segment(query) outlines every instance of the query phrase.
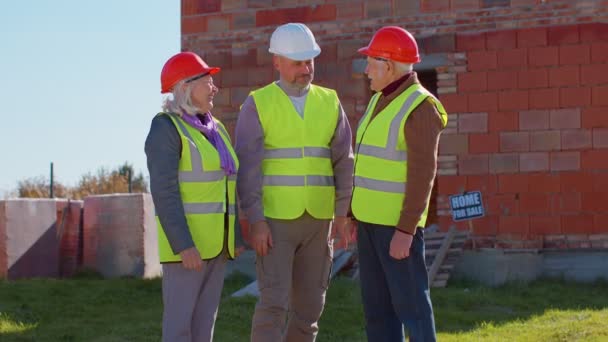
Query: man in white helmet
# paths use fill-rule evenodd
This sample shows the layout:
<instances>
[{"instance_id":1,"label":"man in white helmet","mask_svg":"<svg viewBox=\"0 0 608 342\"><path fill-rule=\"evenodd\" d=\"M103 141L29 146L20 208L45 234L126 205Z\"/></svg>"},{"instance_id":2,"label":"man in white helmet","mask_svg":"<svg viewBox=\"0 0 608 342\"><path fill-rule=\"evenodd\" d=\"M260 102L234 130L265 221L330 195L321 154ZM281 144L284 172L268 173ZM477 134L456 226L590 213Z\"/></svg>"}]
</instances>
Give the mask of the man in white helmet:
<instances>
[{"instance_id":1,"label":"man in white helmet","mask_svg":"<svg viewBox=\"0 0 608 342\"><path fill-rule=\"evenodd\" d=\"M337 231L345 248L348 243L347 217L352 187L353 158L350 126L335 91L312 84L314 73L314 59L321 51L312 33L306 25L298 23L288 23L277 28L271 36L269 52L273 54L273 65L280 75L279 80L252 92L242 105L236 128L236 152L240 161L237 186L241 206L251 224L250 243L256 252L256 268L260 297L255 309L252 324L251 341L314 341L318 331L318 322L323 309L330 275L333 253L331 230ZM287 327L284 320L288 314Z\"/></svg>"}]
</instances>

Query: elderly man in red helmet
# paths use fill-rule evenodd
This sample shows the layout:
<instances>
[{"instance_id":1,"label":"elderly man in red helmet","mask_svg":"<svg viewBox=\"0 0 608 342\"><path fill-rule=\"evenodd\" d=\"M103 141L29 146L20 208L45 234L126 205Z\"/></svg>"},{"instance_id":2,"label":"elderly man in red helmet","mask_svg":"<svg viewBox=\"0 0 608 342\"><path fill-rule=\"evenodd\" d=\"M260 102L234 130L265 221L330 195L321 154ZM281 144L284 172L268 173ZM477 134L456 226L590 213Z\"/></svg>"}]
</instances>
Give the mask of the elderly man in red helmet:
<instances>
[{"instance_id":1,"label":"elderly man in red helmet","mask_svg":"<svg viewBox=\"0 0 608 342\"><path fill-rule=\"evenodd\" d=\"M321 51L310 29L302 23L288 23L277 28L271 36L269 52L273 54L273 64L281 79L252 92L242 106L236 128L236 150L242 166L239 171L237 187L241 205L252 225L250 243L256 251L256 270L260 295L253 318L251 342L289 341L294 342L310 342L315 340L318 330L318 322L324 306L332 262L333 247L330 237L330 224L342 234L342 241L347 242L345 230L352 186L352 154L350 126L335 91L312 84L314 73L314 59Z\"/></svg>"},{"instance_id":2,"label":"elderly man in red helmet","mask_svg":"<svg viewBox=\"0 0 608 342\"><path fill-rule=\"evenodd\" d=\"M170 58L165 64L161 73L161 93L171 93L163 105L163 112L154 117L145 145L152 197L155 207L158 230L159 256L163 271L162 288L164 309L163 313L162 336L163 341L211 341L223 284L226 261L235 257L235 235L240 238L239 229L235 231L236 201L235 181L238 168L238 161L224 126L211 115L214 97L219 89L214 85L212 76L221 70L216 67L210 67L197 55L191 52L181 52Z\"/></svg>"},{"instance_id":3,"label":"elderly man in red helmet","mask_svg":"<svg viewBox=\"0 0 608 342\"><path fill-rule=\"evenodd\" d=\"M436 337L432 305L424 256L423 228L426 222L430 196L436 172L437 154L440 134L447 123L447 113L439 101L419 83L413 64L420 62L416 41L408 31L396 26L387 26L377 31L369 44L357 51L367 56L366 74L371 81L371 89L375 91L359 124L356 138L354 183L351 210L358 223L358 244L361 287L368 340L376 342L403 341L403 327L407 328L411 341L435 341Z\"/></svg>"}]
</instances>

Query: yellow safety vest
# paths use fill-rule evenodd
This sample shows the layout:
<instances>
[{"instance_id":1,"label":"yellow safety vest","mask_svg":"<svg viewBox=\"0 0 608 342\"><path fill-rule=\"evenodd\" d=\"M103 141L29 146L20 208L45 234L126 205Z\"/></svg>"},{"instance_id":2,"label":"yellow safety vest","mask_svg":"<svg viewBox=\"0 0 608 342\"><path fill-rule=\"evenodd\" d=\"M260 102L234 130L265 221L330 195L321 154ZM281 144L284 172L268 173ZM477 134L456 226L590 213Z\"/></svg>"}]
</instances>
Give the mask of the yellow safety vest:
<instances>
[{"instance_id":1,"label":"yellow safety vest","mask_svg":"<svg viewBox=\"0 0 608 342\"><path fill-rule=\"evenodd\" d=\"M299 116L290 99L278 85L273 83L251 93L255 102L264 135L264 158L262 162L263 184L263 204L265 216L278 219L294 219L300 217L305 211L315 218L330 219L334 216L335 196L334 177L331 157L330 144L334 134L338 120L339 108L339 100L334 90L311 85L306 99L303 118Z\"/></svg>"},{"instance_id":2,"label":"yellow safety vest","mask_svg":"<svg viewBox=\"0 0 608 342\"><path fill-rule=\"evenodd\" d=\"M426 99L431 99L441 115L443 126L447 125L447 113L441 103L430 93L419 84L414 84L397 97L371 120L371 117L381 93L374 94L364 115L360 121L356 136L355 159L354 186L352 200L352 210L354 215L359 221L389 226L397 226L405 198L405 186L407 179L407 146L404 131L404 125L411 112ZM428 204L418 224L419 227L425 227L428 211Z\"/></svg>"},{"instance_id":3,"label":"yellow safety vest","mask_svg":"<svg viewBox=\"0 0 608 342\"><path fill-rule=\"evenodd\" d=\"M217 257L223 250L226 242L230 259L234 257L234 226L236 209L235 204L235 174L227 177L221 168L219 154L215 147L197 130L189 125L178 116L172 113L161 113L158 115L168 115L174 123L180 136L182 147L178 170L179 188L189 230L196 247L200 254L202 259L211 259ZM179 262L182 258L173 252L157 215L156 217L158 232L159 254L161 262ZM234 160L238 170L238 161L230 141L230 137L221 122L215 120L222 138ZM227 228L225 224L225 214L227 210L229 215Z\"/></svg>"}]
</instances>

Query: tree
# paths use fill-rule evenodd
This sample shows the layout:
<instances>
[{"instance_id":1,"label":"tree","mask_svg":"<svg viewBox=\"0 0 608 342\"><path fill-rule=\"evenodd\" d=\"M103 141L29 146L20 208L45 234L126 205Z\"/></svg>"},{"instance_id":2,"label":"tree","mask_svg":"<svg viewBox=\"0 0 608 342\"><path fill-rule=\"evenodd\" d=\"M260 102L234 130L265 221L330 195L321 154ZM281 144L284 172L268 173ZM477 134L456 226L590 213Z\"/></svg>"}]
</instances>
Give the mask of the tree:
<instances>
[{"instance_id":1,"label":"tree","mask_svg":"<svg viewBox=\"0 0 608 342\"><path fill-rule=\"evenodd\" d=\"M78 183L75 187L68 188L59 183L55 182L54 187L54 197L81 199L89 195L117 193L125 193L129 192L129 177L131 177L131 192L137 193L148 192L148 187L143 175L141 172L134 176L133 167L126 161L125 163L110 171L103 167L99 168L95 175L89 172L81 177ZM43 177L37 177L24 180L18 183L18 191L19 197L44 198L49 198L49 181Z\"/></svg>"}]
</instances>

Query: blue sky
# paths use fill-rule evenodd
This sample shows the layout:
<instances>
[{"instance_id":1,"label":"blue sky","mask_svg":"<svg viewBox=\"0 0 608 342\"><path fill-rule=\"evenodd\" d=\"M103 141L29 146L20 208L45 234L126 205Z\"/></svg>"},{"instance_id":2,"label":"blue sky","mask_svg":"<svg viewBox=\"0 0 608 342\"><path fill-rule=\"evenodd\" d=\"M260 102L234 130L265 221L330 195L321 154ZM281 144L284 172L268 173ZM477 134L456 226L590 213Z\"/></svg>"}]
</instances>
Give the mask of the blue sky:
<instances>
[{"instance_id":1,"label":"blue sky","mask_svg":"<svg viewBox=\"0 0 608 342\"><path fill-rule=\"evenodd\" d=\"M47 1L7 1L0 12L0 99L1 103L0 146L0 199L7 191L14 190L19 179L48 175L50 161L54 162L55 180L73 186L84 173L96 171L100 167L112 168L127 161L133 164L136 171L147 175L143 146L151 118L159 111L162 100L159 83L160 71L165 60L180 50L180 2L176 0L115 0L93 1L61 0Z\"/></svg>"}]
</instances>

